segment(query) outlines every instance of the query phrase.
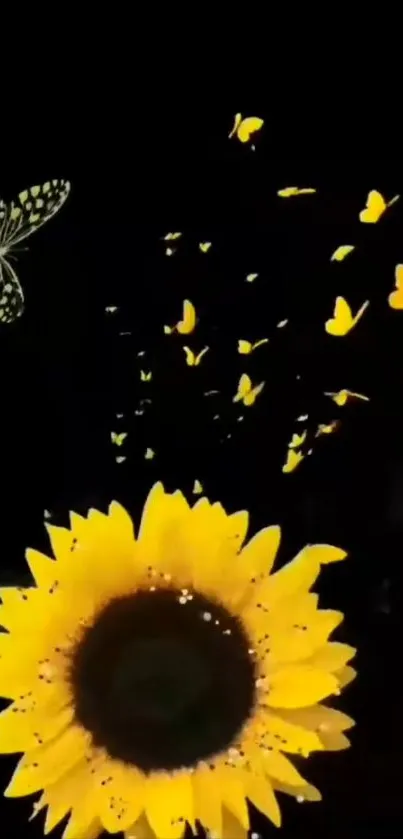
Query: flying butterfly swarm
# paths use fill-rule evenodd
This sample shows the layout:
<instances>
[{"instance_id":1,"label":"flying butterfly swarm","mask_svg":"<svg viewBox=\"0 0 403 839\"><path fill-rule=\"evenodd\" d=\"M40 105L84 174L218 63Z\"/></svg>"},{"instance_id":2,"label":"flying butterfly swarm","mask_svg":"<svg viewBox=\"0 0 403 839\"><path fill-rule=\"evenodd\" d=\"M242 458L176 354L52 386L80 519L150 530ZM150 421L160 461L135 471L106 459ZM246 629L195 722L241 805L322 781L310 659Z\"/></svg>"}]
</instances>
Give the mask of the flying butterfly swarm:
<instances>
[{"instance_id":1,"label":"flying butterfly swarm","mask_svg":"<svg viewBox=\"0 0 403 839\"><path fill-rule=\"evenodd\" d=\"M24 308L24 294L15 270L11 264L10 259L15 258L13 251L16 246L57 213L68 197L71 186L69 181L63 180L52 180L40 185L34 186L21 192L8 206L0 198L0 323L11 323L23 314Z\"/></svg>"}]
</instances>

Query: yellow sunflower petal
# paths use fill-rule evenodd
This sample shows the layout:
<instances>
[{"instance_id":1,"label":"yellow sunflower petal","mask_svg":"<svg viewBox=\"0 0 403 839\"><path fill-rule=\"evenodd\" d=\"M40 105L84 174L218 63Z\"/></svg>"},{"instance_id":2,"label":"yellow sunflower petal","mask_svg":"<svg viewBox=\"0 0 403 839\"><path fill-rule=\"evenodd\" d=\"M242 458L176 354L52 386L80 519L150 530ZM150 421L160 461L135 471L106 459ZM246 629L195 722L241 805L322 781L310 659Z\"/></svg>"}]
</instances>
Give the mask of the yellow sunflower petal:
<instances>
[{"instance_id":1,"label":"yellow sunflower petal","mask_svg":"<svg viewBox=\"0 0 403 839\"><path fill-rule=\"evenodd\" d=\"M74 536L69 529L52 525L46 523L45 526L48 533L52 549L54 556L57 560L62 561L69 557L73 542Z\"/></svg>"},{"instance_id":2,"label":"yellow sunflower petal","mask_svg":"<svg viewBox=\"0 0 403 839\"><path fill-rule=\"evenodd\" d=\"M270 781L258 774L245 772L245 782L246 794L249 799L275 826L280 827L281 823L281 815L279 806Z\"/></svg>"},{"instance_id":3,"label":"yellow sunflower petal","mask_svg":"<svg viewBox=\"0 0 403 839\"><path fill-rule=\"evenodd\" d=\"M353 668L351 666L347 665L340 670L335 673L337 677L340 688L344 688L349 684L355 679L357 675L357 671Z\"/></svg>"},{"instance_id":4,"label":"yellow sunflower petal","mask_svg":"<svg viewBox=\"0 0 403 839\"><path fill-rule=\"evenodd\" d=\"M80 764L78 764L72 769L63 775L58 781L47 786L40 799L33 807L36 812L44 806L47 806L45 822L45 834L49 833L66 815L71 809L79 805L82 796L87 794L92 782L86 761L82 760Z\"/></svg>"},{"instance_id":5,"label":"yellow sunflower petal","mask_svg":"<svg viewBox=\"0 0 403 839\"><path fill-rule=\"evenodd\" d=\"M127 829L138 819L144 808L144 800L145 780L143 775L134 768L127 767L114 761L107 759L96 768L94 775L94 785L92 799L93 810L97 813L105 830L111 833Z\"/></svg>"},{"instance_id":6,"label":"yellow sunflower petal","mask_svg":"<svg viewBox=\"0 0 403 839\"><path fill-rule=\"evenodd\" d=\"M222 814L221 791L216 780L215 771L210 769L207 765L197 767L192 779L194 797L195 815L205 829L219 836L222 836Z\"/></svg>"},{"instance_id":7,"label":"yellow sunflower petal","mask_svg":"<svg viewBox=\"0 0 403 839\"><path fill-rule=\"evenodd\" d=\"M349 645L337 642L331 642L316 650L313 656L306 662L316 668L333 672L342 669L349 660L354 657L356 653L356 649Z\"/></svg>"},{"instance_id":8,"label":"yellow sunflower petal","mask_svg":"<svg viewBox=\"0 0 403 839\"><path fill-rule=\"evenodd\" d=\"M155 834L152 830L150 826L144 813L124 834L124 839L155 839Z\"/></svg>"},{"instance_id":9,"label":"yellow sunflower petal","mask_svg":"<svg viewBox=\"0 0 403 839\"><path fill-rule=\"evenodd\" d=\"M281 536L281 530L279 526L270 526L259 531L246 545L242 550L239 559L238 568L245 581L250 581L269 574L273 565L279 547Z\"/></svg>"},{"instance_id":10,"label":"yellow sunflower petal","mask_svg":"<svg viewBox=\"0 0 403 839\"><path fill-rule=\"evenodd\" d=\"M296 593L309 590L315 581L320 571L320 565L344 559L347 555L345 551L339 548L328 545L308 545L290 562L263 582L256 592L254 598L257 602L263 597L270 601L271 606L282 597L289 597Z\"/></svg>"},{"instance_id":11,"label":"yellow sunflower petal","mask_svg":"<svg viewBox=\"0 0 403 839\"><path fill-rule=\"evenodd\" d=\"M282 792L286 794L294 796L295 798L313 802L322 800L322 796L319 790L312 785L306 784L300 787L288 785L275 780L273 782L273 787L275 791Z\"/></svg>"},{"instance_id":12,"label":"yellow sunflower petal","mask_svg":"<svg viewBox=\"0 0 403 839\"><path fill-rule=\"evenodd\" d=\"M32 575L37 586L50 587L55 578L56 570L56 564L54 560L35 550L30 548L26 550L26 560L28 564Z\"/></svg>"},{"instance_id":13,"label":"yellow sunflower petal","mask_svg":"<svg viewBox=\"0 0 403 839\"><path fill-rule=\"evenodd\" d=\"M18 697L10 706L0 713L0 752L5 753L21 752L36 748L37 746L50 740L57 735L71 723L74 713L71 706L63 707L63 696L53 692L50 702L46 702L46 691L42 691L42 698L36 689L35 696L36 705L30 696Z\"/></svg>"},{"instance_id":14,"label":"yellow sunflower petal","mask_svg":"<svg viewBox=\"0 0 403 839\"><path fill-rule=\"evenodd\" d=\"M8 797L17 797L30 794L39 790L56 781L76 763L82 759L88 746L89 736L80 728L72 724L55 739L25 754L20 760L4 795Z\"/></svg>"},{"instance_id":15,"label":"yellow sunflower petal","mask_svg":"<svg viewBox=\"0 0 403 839\"><path fill-rule=\"evenodd\" d=\"M223 805L225 806L246 831L249 829L249 815L245 796L246 792L243 780L243 774L238 772L235 767L225 766L225 763L217 763L215 773L217 777L216 783L221 791Z\"/></svg>"},{"instance_id":16,"label":"yellow sunflower petal","mask_svg":"<svg viewBox=\"0 0 403 839\"><path fill-rule=\"evenodd\" d=\"M289 722L316 732L321 737L324 732L329 733L338 733L349 729L355 725L354 720L345 714L336 709L322 705L311 706L292 709L282 709L278 711L278 715L283 719Z\"/></svg>"},{"instance_id":17,"label":"yellow sunflower petal","mask_svg":"<svg viewBox=\"0 0 403 839\"><path fill-rule=\"evenodd\" d=\"M350 747L350 742L344 734L340 732L321 732L320 737L326 750L333 751L337 751L344 750Z\"/></svg>"},{"instance_id":18,"label":"yellow sunflower petal","mask_svg":"<svg viewBox=\"0 0 403 839\"><path fill-rule=\"evenodd\" d=\"M223 818L222 839L248 839L248 831L230 811L225 806L223 809Z\"/></svg>"},{"instance_id":19,"label":"yellow sunflower petal","mask_svg":"<svg viewBox=\"0 0 403 839\"><path fill-rule=\"evenodd\" d=\"M188 820L192 825L194 818L194 810L193 793L190 775L184 771L175 775L161 773L150 776L147 780L145 790L145 808L148 820L158 839L181 839L185 830L185 821Z\"/></svg>"},{"instance_id":20,"label":"yellow sunflower petal","mask_svg":"<svg viewBox=\"0 0 403 839\"><path fill-rule=\"evenodd\" d=\"M62 839L74 839L78 836L82 839L98 839L102 828L98 819L79 818L76 814L73 814L70 819L62 835Z\"/></svg>"},{"instance_id":21,"label":"yellow sunflower petal","mask_svg":"<svg viewBox=\"0 0 403 839\"><path fill-rule=\"evenodd\" d=\"M278 714L271 711L267 708L263 708L256 721L251 723L251 729L255 734L265 745L275 749L287 752L301 754L306 757L313 751L323 750L323 745L317 733L296 722L289 721L283 717L282 713Z\"/></svg>"},{"instance_id":22,"label":"yellow sunflower petal","mask_svg":"<svg viewBox=\"0 0 403 839\"><path fill-rule=\"evenodd\" d=\"M156 483L150 492L146 501L142 517L138 540L139 549L138 554L144 566L149 566L171 574L183 583L190 581L190 572L185 553L180 555L173 545L179 529L188 520L190 512L189 506L181 492L176 492L172 494L165 493L162 483Z\"/></svg>"},{"instance_id":23,"label":"yellow sunflower petal","mask_svg":"<svg viewBox=\"0 0 403 839\"><path fill-rule=\"evenodd\" d=\"M295 768L288 758L279 751L273 749L268 751L263 751L263 763L266 773L272 778L274 778L282 782L295 786L304 784L304 780L300 774Z\"/></svg>"},{"instance_id":24,"label":"yellow sunflower petal","mask_svg":"<svg viewBox=\"0 0 403 839\"><path fill-rule=\"evenodd\" d=\"M302 665L283 667L274 673L270 674L270 686L266 697L266 701L269 707L282 708L296 708L310 705L321 700L330 695L338 693L338 681L333 674Z\"/></svg>"}]
</instances>

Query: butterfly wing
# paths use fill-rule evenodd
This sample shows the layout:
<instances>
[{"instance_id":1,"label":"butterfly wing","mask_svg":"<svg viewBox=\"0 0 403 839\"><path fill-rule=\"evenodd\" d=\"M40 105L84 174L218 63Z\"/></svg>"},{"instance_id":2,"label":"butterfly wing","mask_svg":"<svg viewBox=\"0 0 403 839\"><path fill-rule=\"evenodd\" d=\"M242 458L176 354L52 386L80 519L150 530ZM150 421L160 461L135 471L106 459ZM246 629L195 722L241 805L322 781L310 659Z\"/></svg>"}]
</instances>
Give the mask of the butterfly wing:
<instances>
[{"instance_id":1,"label":"butterfly wing","mask_svg":"<svg viewBox=\"0 0 403 839\"><path fill-rule=\"evenodd\" d=\"M360 221L364 223L376 223L384 212L387 206L382 194L375 190L371 190L368 195L365 209L360 212L359 217Z\"/></svg>"},{"instance_id":2,"label":"butterfly wing","mask_svg":"<svg viewBox=\"0 0 403 839\"><path fill-rule=\"evenodd\" d=\"M331 261L336 261L340 262L344 260L347 255L354 250L355 246L353 245L341 245L334 251L330 258Z\"/></svg>"},{"instance_id":3,"label":"butterfly wing","mask_svg":"<svg viewBox=\"0 0 403 839\"><path fill-rule=\"evenodd\" d=\"M237 393L233 399L233 402L237 402L245 399L246 395L250 392L252 384L250 377L246 374L242 374L239 380Z\"/></svg>"},{"instance_id":4,"label":"butterfly wing","mask_svg":"<svg viewBox=\"0 0 403 839\"><path fill-rule=\"evenodd\" d=\"M195 364L197 367L200 363L202 358L207 352L209 348L207 347L205 347L195 358Z\"/></svg>"},{"instance_id":5,"label":"butterfly wing","mask_svg":"<svg viewBox=\"0 0 403 839\"><path fill-rule=\"evenodd\" d=\"M237 130L242 118L242 117L241 113L237 113L234 118L234 122L233 127L229 135L228 134L229 138L232 138Z\"/></svg>"},{"instance_id":6,"label":"butterfly wing","mask_svg":"<svg viewBox=\"0 0 403 839\"><path fill-rule=\"evenodd\" d=\"M11 323L23 314L24 308L24 295L16 273L9 262L4 256L0 256L0 322L5 323Z\"/></svg>"},{"instance_id":7,"label":"butterfly wing","mask_svg":"<svg viewBox=\"0 0 403 839\"><path fill-rule=\"evenodd\" d=\"M61 180L53 180L41 185L37 185L23 191L7 207L0 228L0 246L8 249L25 239L57 213L68 197L71 186L69 181Z\"/></svg>"},{"instance_id":8,"label":"butterfly wing","mask_svg":"<svg viewBox=\"0 0 403 839\"><path fill-rule=\"evenodd\" d=\"M350 330L353 324L352 312L350 307L346 300L342 297L337 297L335 303L333 318L326 321L325 328L328 333L335 336L343 336Z\"/></svg>"},{"instance_id":9,"label":"butterfly wing","mask_svg":"<svg viewBox=\"0 0 403 839\"><path fill-rule=\"evenodd\" d=\"M246 143L250 138L250 136L258 131L262 128L263 124L263 119L256 117L249 117L241 121L237 130L237 134L238 138L242 143Z\"/></svg>"},{"instance_id":10,"label":"butterfly wing","mask_svg":"<svg viewBox=\"0 0 403 839\"><path fill-rule=\"evenodd\" d=\"M185 346L183 347L186 357L186 363L190 366L194 366L195 362L195 356L193 352L189 347Z\"/></svg>"},{"instance_id":11,"label":"butterfly wing","mask_svg":"<svg viewBox=\"0 0 403 839\"><path fill-rule=\"evenodd\" d=\"M195 309L192 303L188 300L183 300L183 319L177 325L177 330L182 334L190 334L195 327L196 321L196 316Z\"/></svg>"},{"instance_id":12,"label":"butterfly wing","mask_svg":"<svg viewBox=\"0 0 403 839\"><path fill-rule=\"evenodd\" d=\"M251 353L252 349L252 344L248 341L243 339L239 339L238 344L238 353L243 354L247 354Z\"/></svg>"}]
</instances>

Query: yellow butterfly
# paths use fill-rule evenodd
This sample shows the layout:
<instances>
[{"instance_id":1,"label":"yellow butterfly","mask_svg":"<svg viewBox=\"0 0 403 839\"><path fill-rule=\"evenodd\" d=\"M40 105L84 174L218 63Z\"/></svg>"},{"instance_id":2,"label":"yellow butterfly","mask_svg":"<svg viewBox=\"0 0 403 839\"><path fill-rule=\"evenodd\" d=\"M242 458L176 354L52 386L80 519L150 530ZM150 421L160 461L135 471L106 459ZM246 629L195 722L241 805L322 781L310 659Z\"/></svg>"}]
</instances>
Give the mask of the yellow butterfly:
<instances>
[{"instance_id":1,"label":"yellow butterfly","mask_svg":"<svg viewBox=\"0 0 403 839\"><path fill-rule=\"evenodd\" d=\"M22 315L24 310L24 293L15 270L10 261L10 257L14 256L15 246L27 238L56 214L68 197L71 186L69 181L63 180L52 180L40 185L35 185L19 193L18 197L9 204L0 199L0 322L11 323Z\"/></svg>"},{"instance_id":2,"label":"yellow butterfly","mask_svg":"<svg viewBox=\"0 0 403 839\"><path fill-rule=\"evenodd\" d=\"M354 318L351 309L347 301L342 297L337 297L335 303L333 318L326 321L325 325L325 329L328 334L339 337L347 335L357 323L369 305L369 301L365 302L358 311Z\"/></svg>"},{"instance_id":3,"label":"yellow butterfly","mask_svg":"<svg viewBox=\"0 0 403 839\"><path fill-rule=\"evenodd\" d=\"M359 213L359 218L362 223L376 223L380 218L388 207L392 206L401 196L397 195L387 204L381 193L375 190L373 190L368 193L366 204L366 208Z\"/></svg>"},{"instance_id":4,"label":"yellow butterfly","mask_svg":"<svg viewBox=\"0 0 403 839\"><path fill-rule=\"evenodd\" d=\"M167 256L171 256L175 254L176 253L176 249L175 248L167 247L165 251L165 253Z\"/></svg>"},{"instance_id":5,"label":"yellow butterfly","mask_svg":"<svg viewBox=\"0 0 403 839\"><path fill-rule=\"evenodd\" d=\"M344 260L348 254L352 252L356 247L353 245L339 245L336 249L332 254L329 261L336 261L340 262Z\"/></svg>"},{"instance_id":6,"label":"yellow butterfly","mask_svg":"<svg viewBox=\"0 0 403 839\"><path fill-rule=\"evenodd\" d=\"M182 233L180 232L169 232L162 238L166 241L171 241L179 239L182 235Z\"/></svg>"},{"instance_id":7,"label":"yellow butterfly","mask_svg":"<svg viewBox=\"0 0 403 839\"><path fill-rule=\"evenodd\" d=\"M120 447L128 436L127 432L115 433L117 432L112 431L111 434L111 439L112 443Z\"/></svg>"},{"instance_id":8,"label":"yellow butterfly","mask_svg":"<svg viewBox=\"0 0 403 839\"><path fill-rule=\"evenodd\" d=\"M302 445L306 438L307 434L307 430L303 430L301 434L294 433L292 437L290 444L289 442L289 447L290 449L294 449Z\"/></svg>"},{"instance_id":9,"label":"yellow butterfly","mask_svg":"<svg viewBox=\"0 0 403 839\"><path fill-rule=\"evenodd\" d=\"M207 253L210 248L211 248L212 244L212 243L207 241L205 242L200 242L199 245L199 250L203 253Z\"/></svg>"},{"instance_id":10,"label":"yellow butterfly","mask_svg":"<svg viewBox=\"0 0 403 839\"><path fill-rule=\"evenodd\" d=\"M192 492L194 493L192 494L201 494L203 491L203 487L200 481L196 479L194 482L193 488Z\"/></svg>"},{"instance_id":11,"label":"yellow butterfly","mask_svg":"<svg viewBox=\"0 0 403 839\"><path fill-rule=\"evenodd\" d=\"M280 190L277 192L277 196L286 198L298 195L315 193L318 191L314 188L299 188L294 186L292 187L288 187Z\"/></svg>"},{"instance_id":12,"label":"yellow butterfly","mask_svg":"<svg viewBox=\"0 0 403 839\"><path fill-rule=\"evenodd\" d=\"M305 415L301 415L297 417L296 421L299 422L303 421L302 422L307 420L309 415L307 414Z\"/></svg>"},{"instance_id":13,"label":"yellow butterfly","mask_svg":"<svg viewBox=\"0 0 403 839\"><path fill-rule=\"evenodd\" d=\"M250 354L253 350L262 345L268 342L269 339L265 338L258 341L252 344L252 343L246 340L242 339L238 340L238 352L241 354Z\"/></svg>"},{"instance_id":14,"label":"yellow butterfly","mask_svg":"<svg viewBox=\"0 0 403 839\"><path fill-rule=\"evenodd\" d=\"M319 424L316 432L314 437L318 437L323 435L332 433L334 431L339 427L340 423L337 419L328 424Z\"/></svg>"},{"instance_id":15,"label":"yellow butterfly","mask_svg":"<svg viewBox=\"0 0 403 839\"><path fill-rule=\"evenodd\" d=\"M246 281L250 283L254 281L259 275L258 273L251 273L246 276Z\"/></svg>"},{"instance_id":16,"label":"yellow butterfly","mask_svg":"<svg viewBox=\"0 0 403 839\"><path fill-rule=\"evenodd\" d=\"M153 459L155 455L155 451L152 449L148 447L146 450L145 455L144 454L145 459L149 460Z\"/></svg>"},{"instance_id":17,"label":"yellow butterfly","mask_svg":"<svg viewBox=\"0 0 403 839\"><path fill-rule=\"evenodd\" d=\"M202 357L206 354L210 347L206 347L196 356L192 350L188 347L184 345L183 349L186 355L186 362L188 366L197 366L200 364Z\"/></svg>"},{"instance_id":18,"label":"yellow butterfly","mask_svg":"<svg viewBox=\"0 0 403 839\"><path fill-rule=\"evenodd\" d=\"M403 264L398 264L395 268L395 286L396 290L391 293L388 297L388 302L390 307L396 310L400 310L403 309Z\"/></svg>"},{"instance_id":19,"label":"yellow butterfly","mask_svg":"<svg viewBox=\"0 0 403 839\"><path fill-rule=\"evenodd\" d=\"M359 399L363 401L370 401L368 397L364 395L358 393L352 392L346 389L343 389L338 392L325 392L325 395L329 397L340 407L345 405L350 398L354 398Z\"/></svg>"},{"instance_id":20,"label":"yellow butterfly","mask_svg":"<svg viewBox=\"0 0 403 839\"><path fill-rule=\"evenodd\" d=\"M141 381L146 382L147 382L151 381L152 377L152 371L151 371L147 373L145 371L141 370L140 373L140 377Z\"/></svg>"},{"instance_id":21,"label":"yellow butterfly","mask_svg":"<svg viewBox=\"0 0 403 839\"><path fill-rule=\"evenodd\" d=\"M277 324L277 328L282 328L286 325L288 324L288 319L286 319L281 321Z\"/></svg>"},{"instance_id":22,"label":"yellow butterfly","mask_svg":"<svg viewBox=\"0 0 403 839\"><path fill-rule=\"evenodd\" d=\"M295 470L301 461L303 460L304 456L300 451L298 452L293 449L288 448L286 461L282 468L282 473L289 473Z\"/></svg>"},{"instance_id":23,"label":"yellow butterfly","mask_svg":"<svg viewBox=\"0 0 403 839\"><path fill-rule=\"evenodd\" d=\"M264 123L263 119L256 117L250 117L242 119L242 113L238 113L235 115L233 128L228 136L231 138L236 134L236 135L240 142L245 143L249 141L251 137L251 135L261 130Z\"/></svg>"},{"instance_id":24,"label":"yellow butterfly","mask_svg":"<svg viewBox=\"0 0 403 839\"><path fill-rule=\"evenodd\" d=\"M184 334L190 334L194 330L196 323L196 314L194 305L188 300L183 300L183 319L177 323L176 328L179 333Z\"/></svg>"},{"instance_id":25,"label":"yellow butterfly","mask_svg":"<svg viewBox=\"0 0 403 839\"><path fill-rule=\"evenodd\" d=\"M255 403L256 398L264 388L265 382L262 382L258 385L252 388L252 383L250 377L246 374L242 374L239 381L237 394L233 397L233 402L242 401L245 406L250 406Z\"/></svg>"},{"instance_id":26,"label":"yellow butterfly","mask_svg":"<svg viewBox=\"0 0 403 839\"><path fill-rule=\"evenodd\" d=\"M127 459L125 456L117 456L116 455L115 460L117 464L121 464L123 462Z\"/></svg>"}]
</instances>

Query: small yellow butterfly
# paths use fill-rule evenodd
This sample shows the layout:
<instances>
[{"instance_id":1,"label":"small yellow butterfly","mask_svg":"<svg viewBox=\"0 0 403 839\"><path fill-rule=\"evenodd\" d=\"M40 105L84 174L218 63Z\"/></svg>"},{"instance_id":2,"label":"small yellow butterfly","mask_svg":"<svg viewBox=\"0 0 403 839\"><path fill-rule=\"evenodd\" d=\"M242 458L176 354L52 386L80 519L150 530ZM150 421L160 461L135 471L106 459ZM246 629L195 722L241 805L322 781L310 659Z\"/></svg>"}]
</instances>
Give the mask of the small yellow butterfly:
<instances>
[{"instance_id":1,"label":"small yellow butterfly","mask_svg":"<svg viewBox=\"0 0 403 839\"><path fill-rule=\"evenodd\" d=\"M403 264L398 264L395 268L395 290L388 297L388 302L390 307L396 310L400 310L403 309Z\"/></svg>"},{"instance_id":2,"label":"small yellow butterfly","mask_svg":"<svg viewBox=\"0 0 403 839\"><path fill-rule=\"evenodd\" d=\"M339 427L340 423L337 419L328 424L319 424L316 432L314 437L319 437L323 435L329 434L335 431Z\"/></svg>"},{"instance_id":3,"label":"small yellow butterfly","mask_svg":"<svg viewBox=\"0 0 403 839\"><path fill-rule=\"evenodd\" d=\"M325 392L325 395L329 397L339 406L343 406L347 403L350 398L353 399L355 398L364 401L370 401L368 396L363 395L358 393L352 392L346 389L343 389L338 392Z\"/></svg>"},{"instance_id":4,"label":"small yellow butterfly","mask_svg":"<svg viewBox=\"0 0 403 839\"><path fill-rule=\"evenodd\" d=\"M194 493L192 494L201 494L203 491L203 487L200 481L196 479L194 482L193 488L192 492Z\"/></svg>"},{"instance_id":5,"label":"small yellow butterfly","mask_svg":"<svg viewBox=\"0 0 403 839\"><path fill-rule=\"evenodd\" d=\"M302 422L307 420L309 415L307 414L305 415L301 415L296 418L297 423L298 422Z\"/></svg>"},{"instance_id":6,"label":"small yellow butterfly","mask_svg":"<svg viewBox=\"0 0 403 839\"><path fill-rule=\"evenodd\" d=\"M352 252L356 247L353 245L339 245L336 249L332 254L329 261L335 261L340 262L344 260L348 254Z\"/></svg>"},{"instance_id":7,"label":"small yellow butterfly","mask_svg":"<svg viewBox=\"0 0 403 839\"><path fill-rule=\"evenodd\" d=\"M202 357L206 354L210 347L206 347L196 356L192 350L188 347L184 345L183 349L185 353L186 357L186 362L188 366L197 366L200 364Z\"/></svg>"},{"instance_id":8,"label":"small yellow butterfly","mask_svg":"<svg viewBox=\"0 0 403 839\"><path fill-rule=\"evenodd\" d=\"M228 136L231 138L236 134L236 135L240 142L245 143L249 141L252 135L261 130L264 123L263 119L256 117L250 117L242 119L242 113L238 113L235 115L233 128Z\"/></svg>"},{"instance_id":9,"label":"small yellow butterfly","mask_svg":"<svg viewBox=\"0 0 403 839\"><path fill-rule=\"evenodd\" d=\"M381 217L387 208L391 206L401 197L397 194L391 201L387 203L381 193L375 190L373 190L368 193L366 204L366 208L359 213L359 218L362 223L376 223Z\"/></svg>"},{"instance_id":10,"label":"small yellow butterfly","mask_svg":"<svg viewBox=\"0 0 403 839\"><path fill-rule=\"evenodd\" d=\"M166 256L171 256L175 254L176 252L176 248L167 247L165 251Z\"/></svg>"},{"instance_id":11,"label":"small yellow butterfly","mask_svg":"<svg viewBox=\"0 0 403 839\"><path fill-rule=\"evenodd\" d=\"M115 433L117 432L112 431L111 434L111 439L112 443L119 447L123 445L124 442L128 435L127 432Z\"/></svg>"},{"instance_id":12,"label":"small yellow butterfly","mask_svg":"<svg viewBox=\"0 0 403 839\"><path fill-rule=\"evenodd\" d=\"M301 188L295 186L289 187L282 189L277 192L277 196L286 198L299 195L306 194L316 193L317 190L314 188Z\"/></svg>"},{"instance_id":13,"label":"small yellow butterfly","mask_svg":"<svg viewBox=\"0 0 403 839\"><path fill-rule=\"evenodd\" d=\"M141 370L140 373L140 377L141 381L146 382L147 382L151 381L152 377L152 371L151 371L147 373L145 371Z\"/></svg>"},{"instance_id":14,"label":"small yellow butterfly","mask_svg":"<svg viewBox=\"0 0 403 839\"><path fill-rule=\"evenodd\" d=\"M171 241L179 239L182 235L182 233L180 232L169 232L162 238L166 241Z\"/></svg>"},{"instance_id":15,"label":"small yellow butterfly","mask_svg":"<svg viewBox=\"0 0 403 839\"><path fill-rule=\"evenodd\" d=\"M250 354L253 350L262 345L268 343L269 339L265 338L258 341L252 344L252 343L246 340L242 339L238 340L238 353L243 354Z\"/></svg>"},{"instance_id":16,"label":"small yellow butterfly","mask_svg":"<svg viewBox=\"0 0 403 839\"><path fill-rule=\"evenodd\" d=\"M246 282L252 283L259 275L258 273L250 273L246 275Z\"/></svg>"},{"instance_id":17,"label":"small yellow butterfly","mask_svg":"<svg viewBox=\"0 0 403 839\"><path fill-rule=\"evenodd\" d=\"M119 464L123 463L127 458L124 456L116 456L115 459L116 463Z\"/></svg>"},{"instance_id":18,"label":"small yellow butterfly","mask_svg":"<svg viewBox=\"0 0 403 839\"><path fill-rule=\"evenodd\" d=\"M277 324L277 328L282 328L288 324L288 319L286 319L281 321Z\"/></svg>"},{"instance_id":19,"label":"small yellow butterfly","mask_svg":"<svg viewBox=\"0 0 403 839\"><path fill-rule=\"evenodd\" d=\"M207 241L205 242L200 242L199 245L199 250L203 253L207 253L210 248L211 248L212 244L212 243Z\"/></svg>"},{"instance_id":20,"label":"small yellow butterfly","mask_svg":"<svg viewBox=\"0 0 403 839\"><path fill-rule=\"evenodd\" d=\"M289 444L289 449L293 449L297 448L302 445L306 438L307 434L307 430L303 430L301 434L294 433L291 440Z\"/></svg>"},{"instance_id":21,"label":"small yellow butterfly","mask_svg":"<svg viewBox=\"0 0 403 839\"><path fill-rule=\"evenodd\" d=\"M164 325L163 329L165 334L170 334L174 331L174 327L171 327L167 325Z\"/></svg>"},{"instance_id":22,"label":"small yellow butterfly","mask_svg":"<svg viewBox=\"0 0 403 839\"><path fill-rule=\"evenodd\" d=\"M105 308L105 312L109 314L112 314L117 312L118 311L118 307L116 306L108 306L106 307Z\"/></svg>"},{"instance_id":23,"label":"small yellow butterfly","mask_svg":"<svg viewBox=\"0 0 403 839\"><path fill-rule=\"evenodd\" d=\"M290 473L295 470L304 457L302 453L289 448L287 454L286 461L282 468L282 473Z\"/></svg>"},{"instance_id":24,"label":"small yellow butterfly","mask_svg":"<svg viewBox=\"0 0 403 839\"><path fill-rule=\"evenodd\" d=\"M358 311L354 318L352 314L351 308L346 300L342 297L337 297L335 303L333 318L326 321L325 325L325 329L328 334L339 337L347 335L357 323L369 305L369 301L365 302Z\"/></svg>"},{"instance_id":25,"label":"small yellow butterfly","mask_svg":"<svg viewBox=\"0 0 403 839\"><path fill-rule=\"evenodd\" d=\"M145 455L144 454L145 459L150 460L154 458L155 456L155 451L152 449L148 447L146 450Z\"/></svg>"},{"instance_id":26,"label":"small yellow butterfly","mask_svg":"<svg viewBox=\"0 0 403 839\"><path fill-rule=\"evenodd\" d=\"M196 323L196 314L194 305L188 300L183 300L183 319L177 323L176 328L179 333L184 334L190 334L194 330Z\"/></svg>"},{"instance_id":27,"label":"small yellow butterfly","mask_svg":"<svg viewBox=\"0 0 403 839\"><path fill-rule=\"evenodd\" d=\"M237 394L233 397L233 402L242 401L245 406L250 406L255 403L256 398L264 388L265 382L262 382L258 385L252 388L252 383L250 377L246 374L242 374L239 381Z\"/></svg>"}]
</instances>

